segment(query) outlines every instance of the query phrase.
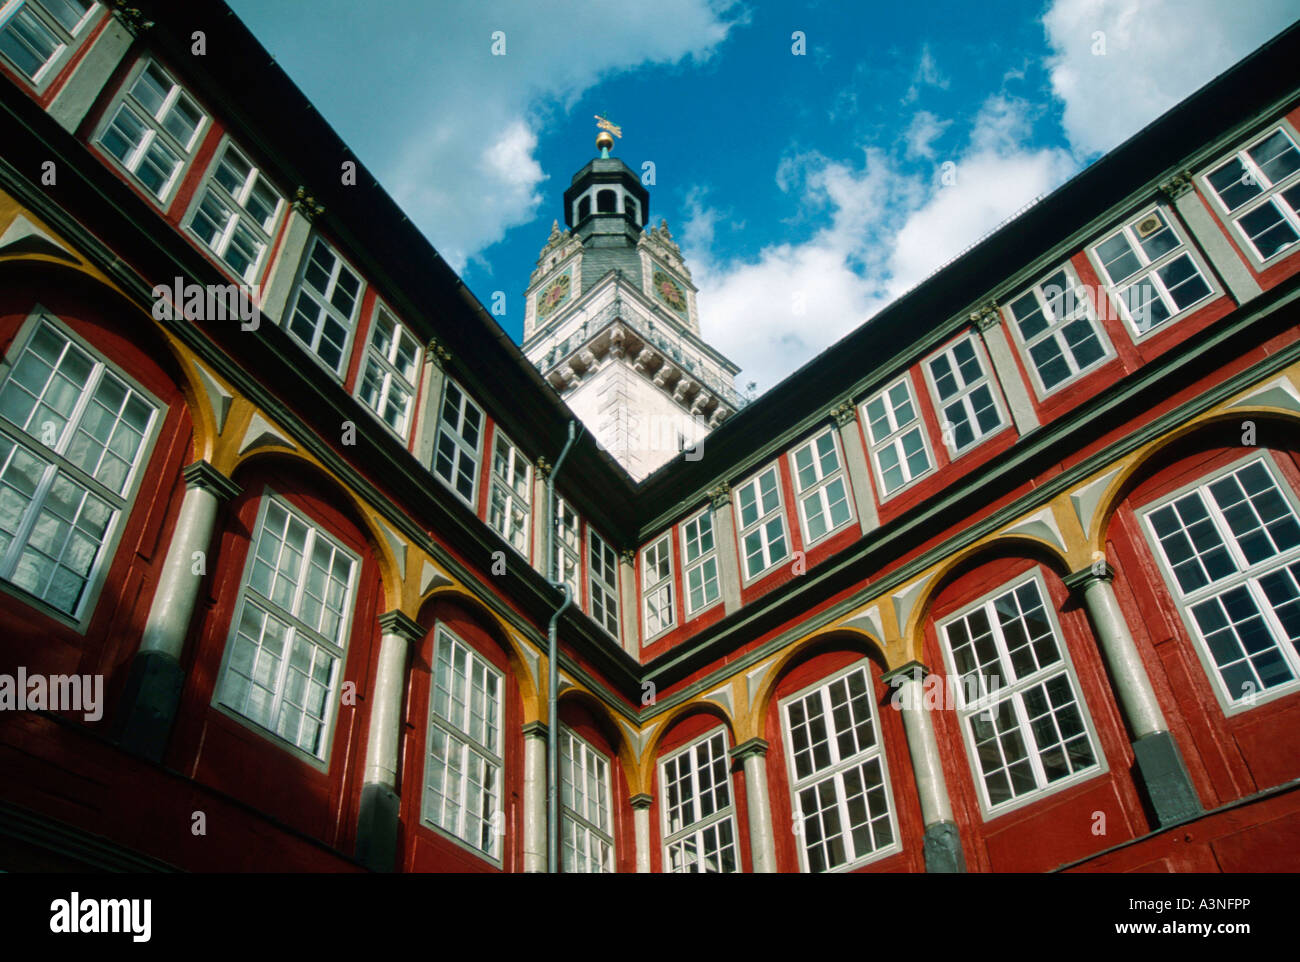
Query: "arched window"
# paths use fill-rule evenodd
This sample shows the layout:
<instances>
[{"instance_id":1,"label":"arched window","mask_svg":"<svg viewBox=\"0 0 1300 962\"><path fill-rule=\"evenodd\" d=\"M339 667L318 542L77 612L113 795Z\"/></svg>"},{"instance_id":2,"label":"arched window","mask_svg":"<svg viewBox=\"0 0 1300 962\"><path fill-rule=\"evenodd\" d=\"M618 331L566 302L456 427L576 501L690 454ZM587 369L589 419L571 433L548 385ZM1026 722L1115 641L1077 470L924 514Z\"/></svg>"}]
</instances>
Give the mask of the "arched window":
<instances>
[{"instance_id":1,"label":"arched window","mask_svg":"<svg viewBox=\"0 0 1300 962\"><path fill-rule=\"evenodd\" d=\"M616 192L611 189L604 189L597 192L597 208L599 213L611 213L616 212L617 198Z\"/></svg>"},{"instance_id":2,"label":"arched window","mask_svg":"<svg viewBox=\"0 0 1300 962\"><path fill-rule=\"evenodd\" d=\"M579 221L586 218L591 213L591 200L590 196L584 196L578 203L576 220Z\"/></svg>"},{"instance_id":3,"label":"arched window","mask_svg":"<svg viewBox=\"0 0 1300 962\"><path fill-rule=\"evenodd\" d=\"M629 218L635 223L639 223L639 206L636 200L631 197L625 197L625 211Z\"/></svg>"}]
</instances>

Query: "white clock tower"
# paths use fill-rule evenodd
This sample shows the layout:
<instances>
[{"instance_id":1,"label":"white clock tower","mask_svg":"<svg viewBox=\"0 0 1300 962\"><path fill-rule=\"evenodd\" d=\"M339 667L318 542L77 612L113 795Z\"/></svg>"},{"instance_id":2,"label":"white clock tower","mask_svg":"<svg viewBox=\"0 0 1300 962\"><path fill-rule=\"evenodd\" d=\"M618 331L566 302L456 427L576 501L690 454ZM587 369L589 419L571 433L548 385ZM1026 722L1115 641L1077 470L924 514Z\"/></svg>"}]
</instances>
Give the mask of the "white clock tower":
<instances>
[{"instance_id":1,"label":"white clock tower","mask_svg":"<svg viewBox=\"0 0 1300 962\"><path fill-rule=\"evenodd\" d=\"M610 454L638 481L698 442L745 402L733 387L738 367L700 338L695 286L665 223L647 229L649 193L623 161L608 156L614 140L603 130L596 143L602 154L578 171L564 195L566 231L555 222L526 292L523 351Z\"/></svg>"}]
</instances>

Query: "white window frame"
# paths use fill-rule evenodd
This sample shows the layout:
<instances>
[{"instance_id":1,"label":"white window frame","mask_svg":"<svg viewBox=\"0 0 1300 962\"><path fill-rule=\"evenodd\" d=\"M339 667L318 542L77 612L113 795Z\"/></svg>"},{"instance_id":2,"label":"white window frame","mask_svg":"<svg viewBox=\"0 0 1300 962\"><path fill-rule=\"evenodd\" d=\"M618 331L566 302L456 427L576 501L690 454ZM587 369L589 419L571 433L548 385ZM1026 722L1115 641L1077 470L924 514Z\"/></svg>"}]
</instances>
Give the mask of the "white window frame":
<instances>
[{"instance_id":1,"label":"white window frame","mask_svg":"<svg viewBox=\"0 0 1300 962\"><path fill-rule=\"evenodd\" d=\"M722 601L723 591L717 532L712 507L706 507L679 525L679 536L683 572L682 585L684 620L692 618ZM691 574L699 570L702 593L707 594L707 586L710 580L707 575L708 566L711 562L713 573L712 580L716 588L713 599L706 598L701 606L693 607L691 600ZM708 530L713 546L707 550L702 548L703 533L700 527L703 519L707 519ZM700 552L692 559L690 546L693 539L700 547ZM692 540L689 530L694 525L696 533Z\"/></svg>"},{"instance_id":2,"label":"white window frame","mask_svg":"<svg viewBox=\"0 0 1300 962\"><path fill-rule=\"evenodd\" d=\"M587 537L589 614L603 630L617 640L619 636L619 563L617 553L608 542L597 534L592 526L587 525ZM603 620L597 611L597 598L598 592L605 612ZM608 569L613 581L602 577L598 569ZM600 566L596 565L598 554L600 558Z\"/></svg>"},{"instance_id":3,"label":"white window frame","mask_svg":"<svg viewBox=\"0 0 1300 962\"><path fill-rule=\"evenodd\" d=\"M1300 138L1293 127L1286 121L1281 121L1249 139L1245 145L1211 164L1196 177L1206 195L1211 198L1225 221L1230 223L1238 241L1238 246L1247 256L1256 269L1261 269L1300 250L1300 238L1266 258L1262 257L1240 222L1242 218L1267 204L1272 203L1295 232L1300 236L1300 211L1280 195L1300 184L1300 170L1295 171L1282 180L1264 187L1267 178L1248 152L1276 133L1281 133L1289 139L1293 148L1300 150ZM1234 161L1238 162L1262 189L1259 194L1231 210L1209 181L1209 177Z\"/></svg>"},{"instance_id":4,"label":"white window frame","mask_svg":"<svg viewBox=\"0 0 1300 962\"><path fill-rule=\"evenodd\" d=\"M784 508L779 462L772 462L736 487L733 493L733 507L738 535L742 583L747 585L763 577L792 556L793 549ZM745 546L745 537L757 533L761 542L761 557L765 563L763 568L750 573ZM759 516L747 526L742 522L741 493L750 487L754 492L754 503ZM776 506L764 513L762 505L762 479L770 473L775 477ZM769 533L772 521L778 521L780 528L780 538L784 545L784 553L779 556L773 556L772 545L778 540Z\"/></svg>"},{"instance_id":5,"label":"white window frame","mask_svg":"<svg viewBox=\"0 0 1300 962\"><path fill-rule=\"evenodd\" d=\"M1239 715L1263 704L1300 692L1300 657L1279 624L1274 609L1263 596L1258 581L1264 576L1294 564L1300 557L1300 547L1294 547L1263 561L1248 565L1235 537L1223 535L1230 530L1216 501L1205 493L1210 485L1257 462L1261 463L1295 516L1300 518L1300 498L1284 472L1280 470L1270 451L1248 454L1224 466L1214 469L1140 509L1138 513L1147 543L1164 579L1170 598L1177 607L1204 671L1225 716ZM1293 677L1292 681L1255 692L1251 701L1233 697L1217 666L1191 610L1196 605L1223 594L1245 584ZM1150 515L1198 490L1216 531L1237 568L1236 572L1186 593L1182 591L1154 530Z\"/></svg>"},{"instance_id":6,"label":"white window frame","mask_svg":"<svg viewBox=\"0 0 1300 962\"><path fill-rule=\"evenodd\" d=\"M346 672L362 565L361 558L317 521L268 486L261 493L238 591L226 635L222 659L213 689L211 704L214 709L320 771L328 772L339 711L340 693ZM289 626L290 634L284 643L273 696L272 718L274 722L287 694L292 646L300 633L316 649L335 659L335 668L324 699L325 716L319 754L313 754L225 702L225 684L245 608L250 604ZM299 578L288 610L252 587L252 574L267 515L273 504L308 528L308 533L298 573ZM299 607L305 592L312 550L320 540L352 563L337 638L330 639L303 620ZM273 585L279 571L278 566L273 566Z\"/></svg>"},{"instance_id":7,"label":"white window frame","mask_svg":"<svg viewBox=\"0 0 1300 962\"><path fill-rule=\"evenodd\" d=\"M1189 238L1172 208L1160 203L1152 203L1136 214L1126 218L1115 228L1107 231L1086 247L1086 255L1103 286L1113 315L1122 318L1134 342L1139 343L1156 334L1165 330L1213 301L1222 293L1213 274L1207 269L1199 251ZM1172 312L1168 318L1143 330L1133 318L1121 294L1148 278L1152 278L1155 289L1165 308L1178 307L1170 299L1168 289L1159 272L1186 254L1209 291L1204 296L1182 308ZM1125 234L1130 248L1142 265L1136 272L1120 281L1112 283L1097 248L1121 233ZM1180 243L1154 260L1149 258L1139 242L1136 227L1156 213Z\"/></svg>"},{"instance_id":8,"label":"white window frame","mask_svg":"<svg viewBox=\"0 0 1300 962\"><path fill-rule=\"evenodd\" d=\"M936 623L936 632L944 660L948 690L956 696L956 711L973 785L984 820L989 821L1108 772L1106 757L1082 689L1052 599L1039 568L1035 569L1012 579ZM1067 680L1093 756L1092 764L1051 782L1046 780L1041 758L1024 703L1023 694L1063 675ZM1037 787L994 805L991 801L969 723L979 715L982 721L993 721L995 707L1010 700L1019 733ZM1012 666L1004 634L994 611L995 601L1034 583L1061 659L1011 681ZM947 628L978 609L985 609L997 655L999 675L994 683L988 676L979 675L975 686L965 685L957 668ZM969 698L972 686L977 692L976 698Z\"/></svg>"},{"instance_id":9,"label":"white window frame","mask_svg":"<svg viewBox=\"0 0 1300 962\"><path fill-rule=\"evenodd\" d=\"M569 850L568 840L576 830L582 839L583 860L589 865L595 862L600 865L600 873L613 873L616 869L616 850L614 836L612 797L612 763L610 757L563 724L560 731L561 825L560 856L562 872L571 872L565 865ZM577 785L576 775L581 775L583 786L582 810L575 806L576 798L564 799L564 782ZM605 845L605 857L593 859L592 842ZM599 796L593 802L589 790L593 770ZM566 780L566 761L571 767Z\"/></svg>"},{"instance_id":10,"label":"white window frame","mask_svg":"<svg viewBox=\"0 0 1300 962\"><path fill-rule=\"evenodd\" d=\"M405 443L409 441L415 420L415 404L424 362L424 350L419 341L391 310L376 299L366 346L354 387L354 396L390 431ZM406 391L407 401L401 430L389 423L382 413L391 399L395 390ZM408 379L399 369L396 359L405 340L415 345L415 358L412 379ZM367 372L372 364L379 373L379 392L373 406L363 398L363 391ZM381 318L390 321L394 330L388 352L381 352L377 344Z\"/></svg>"},{"instance_id":11,"label":"white window frame","mask_svg":"<svg viewBox=\"0 0 1300 962\"><path fill-rule=\"evenodd\" d=\"M483 441L487 431L487 419L483 410L459 383L447 376L444 382L438 409L438 429L434 447L433 460L430 466L431 472L473 511L477 513L477 506ZM452 478L446 478L438 471L438 462L444 436L452 446ZM456 485L455 480L463 463L471 464L472 489L467 498ZM451 425L444 416L449 394L453 389L462 397L457 407L457 425ZM463 430L469 410L476 412L478 420L477 437L473 445L464 437Z\"/></svg>"},{"instance_id":12,"label":"white window frame","mask_svg":"<svg viewBox=\"0 0 1300 962\"><path fill-rule=\"evenodd\" d=\"M845 772L878 760L880 768L891 842L864 854L858 855L843 864L829 868L826 872L846 872L897 853L902 850L879 714L876 709L876 686L868 660L862 659L781 699L778 706L787 766L789 792L801 872L811 873L807 848L807 815L800 810L799 793L829 781L834 782L843 837L852 846L849 811L843 777ZM797 775L792 727L789 716L790 706L815 694L820 695L826 721L834 726L835 718L831 705L831 687L851 675L862 672L866 682L866 701L875 744L846 758L839 758L838 732L828 732L828 748L833 758L829 765L802 777Z\"/></svg>"},{"instance_id":13,"label":"white window frame","mask_svg":"<svg viewBox=\"0 0 1300 962\"><path fill-rule=\"evenodd\" d=\"M356 332L357 322L366 290L366 282L336 247L319 234L315 234L305 248L281 323L286 333L303 351L337 380L342 380L346 374ZM345 331L338 362L333 366L319 353L326 329L331 322ZM325 290L321 290L308 280L307 275L318 249L333 260ZM345 275L350 276L357 286L351 309L346 315L332 302ZM295 329L299 305L304 302L309 309L314 309L314 318L307 319L312 326L311 340L307 340Z\"/></svg>"},{"instance_id":14,"label":"white window frame","mask_svg":"<svg viewBox=\"0 0 1300 962\"><path fill-rule=\"evenodd\" d=\"M8 381L16 361L38 331L45 325L89 357L93 366L69 418L57 436L53 448L44 443L44 429L34 434L0 415L0 433L48 464L21 516L11 544L2 557L5 576L0 579L0 589L84 635L96 611L99 594L117 554L120 539L132 509L168 410L165 404L52 313L37 303L19 328L0 364L0 390ZM44 506L56 476L65 476L111 506L115 510L104 532L75 609L69 613L11 582L10 578ZM67 461L65 454L96 388L110 374L154 409L120 493L113 491ZM65 542L60 555L68 549Z\"/></svg>"},{"instance_id":15,"label":"white window frame","mask_svg":"<svg viewBox=\"0 0 1300 962\"><path fill-rule=\"evenodd\" d=\"M0 31L6 30L10 22L26 9L60 44L32 77L7 56L0 54L11 71L32 87L38 93L44 93L74 52L81 46L88 34L88 28L104 9L100 3L90 2L86 11L76 25L70 30L44 8L40 0L0 0Z\"/></svg>"},{"instance_id":16,"label":"white window frame","mask_svg":"<svg viewBox=\"0 0 1300 962\"><path fill-rule=\"evenodd\" d=\"M736 874L743 871L739 826L735 808L735 787L731 772L728 731L724 725L709 731L659 759L658 770L660 789L660 800L663 873L672 872L672 847L692 839L699 853L702 834L723 823L730 823L731 845L734 852ZM671 829L669 818L669 785L667 767L669 762L687 753L691 753L688 778L692 788L689 804L695 817L677 830ZM701 770L700 752L707 747L711 761L721 756L725 766L724 779L728 802L705 817L700 815L698 777ZM715 739L721 739L721 755L715 754Z\"/></svg>"},{"instance_id":17,"label":"white window frame","mask_svg":"<svg viewBox=\"0 0 1300 962\"><path fill-rule=\"evenodd\" d=\"M422 826L498 867L502 866L506 824L505 809L504 750L505 705L507 696L505 675L476 649L440 622L436 627L427 716L427 737L421 769L420 822ZM496 685L496 715L490 719L484 714L481 729L491 724L495 737L490 745L465 727L466 723L472 724L473 696L465 692L464 721L449 718L436 712L438 672L442 654L447 646L453 651L451 666L455 671L455 652L464 651L471 683L477 668L481 670L484 681L493 680ZM456 799L445 796L455 807L457 825L453 828L442 826L429 817L430 788L429 783L431 743L437 729L460 754L460 790ZM476 817L490 827L488 849L467 837L466 817L469 780L466 776L471 758L496 768L490 789L498 804L484 819L481 812Z\"/></svg>"},{"instance_id":18,"label":"white window frame","mask_svg":"<svg viewBox=\"0 0 1300 962\"><path fill-rule=\"evenodd\" d=\"M245 284L252 285L265 266L272 242L288 206L283 194L259 166L228 136L219 145L195 193L184 220L185 230L200 246L220 263L222 269ZM210 193L229 217L214 246L195 229L194 223ZM252 234L262 249L241 275L226 259L236 232L241 226ZM215 178L230 151L250 168L243 183L233 195ZM263 184L274 195L276 204L268 223L256 220L244 206L259 184Z\"/></svg>"},{"instance_id":19,"label":"white window frame","mask_svg":"<svg viewBox=\"0 0 1300 962\"><path fill-rule=\"evenodd\" d=\"M642 609L643 645L676 628L676 614L674 572L671 532L667 532L642 549L640 561L641 575L641 603ZM661 602L660 615L657 625L652 618L651 599L657 596ZM651 581L652 566L657 570L661 561L666 565L667 574L662 578Z\"/></svg>"},{"instance_id":20,"label":"white window frame","mask_svg":"<svg viewBox=\"0 0 1300 962\"><path fill-rule=\"evenodd\" d=\"M1085 287L1080 282L1073 265L1066 262L1005 301L1001 309L1006 326L1010 329L1032 381L1037 396L1042 399L1059 393L1115 358L1116 354ZM1097 359L1081 367L1065 337L1065 327L1086 320L1103 353ZM1037 361L1032 354L1034 347L1052 340L1069 370L1069 375L1049 388L1045 383ZM1047 327L1030 338L1025 338L1012 305L1026 296L1032 296ZM1059 274L1064 274L1068 289L1054 300L1048 300L1046 283ZM1075 310L1066 316L1056 317L1053 306L1062 302L1066 296L1073 299Z\"/></svg>"},{"instance_id":21,"label":"white window frame","mask_svg":"<svg viewBox=\"0 0 1300 962\"><path fill-rule=\"evenodd\" d=\"M582 521L573 506L558 494L555 500L555 518L557 525L555 536L556 563L558 579L568 584L572 593L571 603L580 610L583 606L582 598L583 570L582 566L583 542ZM566 575L566 561L571 561L573 570L572 579ZM570 526L565 522L566 514L572 516L574 523Z\"/></svg>"},{"instance_id":22,"label":"white window frame","mask_svg":"<svg viewBox=\"0 0 1300 962\"><path fill-rule=\"evenodd\" d=\"M973 332L967 332L928 356L923 363L923 373L929 389L936 414L940 422L941 437L952 460L975 449L1010 426L998 382L990 359L979 336ZM962 376L960 386L953 396L946 399L942 397L931 364L940 357L945 356L955 377L961 373L955 357L956 350L962 343L969 343L981 370L981 376L967 383ZM962 447L957 444L955 423L950 433L942 427L950 422L944 408L957 403L961 404L971 426L973 439ZM974 405L970 398L982 387L987 387L994 410L998 416L998 423L986 429L979 428Z\"/></svg>"},{"instance_id":23,"label":"white window frame","mask_svg":"<svg viewBox=\"0 0 1300 962\"><path fill-rule=\"evenodd\" d=\"M488 504L488 523L508 544L525 558L529 557L531 540L532 465L520 450L498 426L494 426ZM523 522L521 527L516 529L511 523L511 508L522 505ZM498 491L502 494L505 506L499 521L494 517L495 501ZM504 446L506 450L506 474L501 474L498 463L498 446ZM521 467L525 494L521 495L514 485L519 479ZM511 535L521 533L522 545L515 543Z\"/></svg>"},{"instance_id":24,"label":"white window frame","mask_svg":"<svg viewBox=\"0 0 1300 962\"><path fill-rule=\"evenodd\" d=\"M879 495L878 500L882 503L896 496L935 471L937 467L929 433L910 374L905 373L871 396L860 405L860 421L864 425ZM912 474L903 445L904 440L914 432L919 435L928 466L925 470ZM894 489L889 489L880 458L885 449L893 450L905 477L904 482ZM897 411L890 394L901 384L907 392L907 402L912 406L913 418L900 424ZM883 406L889 431L881 439L876 439L870 414L870 405L879 399Z\"/></svg>"},{"instance_id":25,"label":"white window frame","mask_svg":"<svg viewBox=\"0 0 1300 962\"><path fill-rule=\"evenodd\" d=\"M852 526L857 519L846 465L837 430L828 426L804 443L791 450L788 455L791 474L793 479L804 548L809 548ZM838 480L848 514L843 521L832 526L830 514L831 503L829 491ZM811 535L808 522L808 503L815 499L828 529L815 539ZM836 464L835 470L825 474L817 448L823 438L829 437ZM811 451L811 465L815 478L807 488L803 488L797 458L805 451Z\"/></svg>"},{"instance_id":26,"label":"white window frame","mask_svg":"<svg viewBox=\"0 0 1300 962\"><path fill-rule=\"evenodd\" d=\"M195 99L156 58L144 57L137 63L104 113L93 139L94 144L108 162L119 169L157 205L165 210L189 170L196 150L210 127L211 118ZM176 165L160 192L156 192L145 184L138 171L147 153L158 141L176 156ZM104 142L105 137L113 128L117 118L122 112L130 113L146 130L145 136L124 159L119 159ZM152 67L170 83L170 88L157 114L151 113L134 95L134 89L141 78ZM164 127L162 118L168 115L183 99L200 116L188 143L183 143Z\"/></svg>"}]
</instances>

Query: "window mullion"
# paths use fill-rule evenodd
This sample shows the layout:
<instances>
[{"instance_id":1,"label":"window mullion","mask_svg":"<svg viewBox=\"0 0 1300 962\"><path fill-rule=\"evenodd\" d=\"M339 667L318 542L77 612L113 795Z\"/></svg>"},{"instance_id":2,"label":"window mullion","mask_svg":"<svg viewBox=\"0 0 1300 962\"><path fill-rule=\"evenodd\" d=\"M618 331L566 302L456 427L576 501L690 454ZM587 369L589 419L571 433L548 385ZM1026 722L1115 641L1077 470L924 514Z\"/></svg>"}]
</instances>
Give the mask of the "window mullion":
<instances>
[{"instance_id":1,"label":"window mullion","mask_svg":"<svg viewBox=\"0 0 1300 962\"><path fill-rule=\"evenodd\" d=\"M1024 704L1023 697L1026 688L1022 688L1013 694L1013 706L1016 713L1027 756L1033 769L1038 790L1048 787L1049 782L1043 768L1036 740L1029 722L1027 709ZM1075 702L1078 703L1078 697L1071 685L1071 694L1075 696Z\"/></svg>"}]
</instances>

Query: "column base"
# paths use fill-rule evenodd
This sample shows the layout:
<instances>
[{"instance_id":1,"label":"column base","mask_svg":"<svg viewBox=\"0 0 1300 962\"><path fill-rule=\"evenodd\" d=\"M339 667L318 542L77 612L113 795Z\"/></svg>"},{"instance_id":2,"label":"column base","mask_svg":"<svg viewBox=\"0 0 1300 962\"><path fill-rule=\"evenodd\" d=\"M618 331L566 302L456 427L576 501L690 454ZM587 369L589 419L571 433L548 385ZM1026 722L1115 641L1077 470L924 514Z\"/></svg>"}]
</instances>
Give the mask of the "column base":
<instances>
[{"instance_id":1,"label":"column base","mask_svg":"<svg viewBox=\"0 0 1300 962\"><path fill-rule=\"evenodd\" d=\"M132 661L116 722L116 735L119 745L125 750L154 762L162 762L177 712L184 682L184 670L174 656L156 651L140 651Z\"/></svg>"},{"instance_id":2,"label":"column base","mask_svg":"<svg viewBox=\"0 0 1300 962\"><path fill-rule=\"evenodd\" d=\"M1203 810L1177 745L1170 732L1161 731L1148 734L1133 742L1138 772L1159 825L1164 826L1198 816Z\"/></svg>"},{"instance_id":3,"label":"column base","mask_svg":"<svg viewBox=\"0 0 1300 962\"><path fill-rule=\"evenodd\" d=\"M388 786L376 783L368 783L363 786L360 802L356 848L356 858L374 872L395 872L397 868L397 856L399 825L399 796Z\"/></svg>"},{"instance_id":4,"label":"column base","mask_svg":"<svg viewBox=\"0 0 1300 962\"><path fill-rule=\"evenodd\" d=\"M953 822L943 821L927 826L924 835L924 859L927 873L966 873L966 864L958 830Z\"/></svg>"}]
</instances>

